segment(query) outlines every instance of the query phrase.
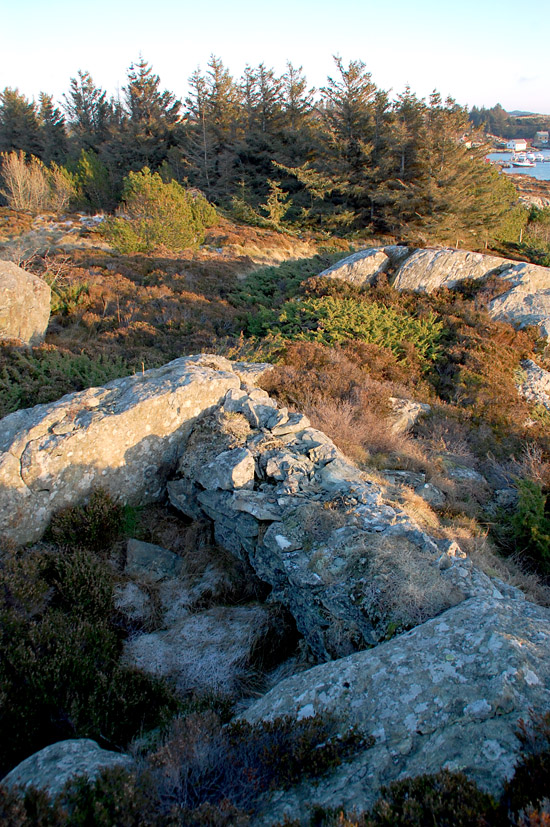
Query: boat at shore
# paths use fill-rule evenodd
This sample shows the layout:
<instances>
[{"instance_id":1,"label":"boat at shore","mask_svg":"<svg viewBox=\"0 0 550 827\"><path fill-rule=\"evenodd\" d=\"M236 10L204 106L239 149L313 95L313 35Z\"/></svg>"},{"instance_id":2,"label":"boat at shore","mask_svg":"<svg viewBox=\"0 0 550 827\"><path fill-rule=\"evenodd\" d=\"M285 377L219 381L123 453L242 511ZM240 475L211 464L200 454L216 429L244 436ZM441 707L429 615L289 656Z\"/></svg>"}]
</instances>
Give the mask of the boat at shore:
<instances>
[{"instance_id":1,"label":"boat at shore","mask_svg":"<svg viewBox=\"0 0 550 827\"><path fill-rule=\"evenodd\" d=\"M527 157L525 153L521 153L512 155L510 162L514 167L535 167L536 165L535 161Z\"/></svg>"}]
</instances>

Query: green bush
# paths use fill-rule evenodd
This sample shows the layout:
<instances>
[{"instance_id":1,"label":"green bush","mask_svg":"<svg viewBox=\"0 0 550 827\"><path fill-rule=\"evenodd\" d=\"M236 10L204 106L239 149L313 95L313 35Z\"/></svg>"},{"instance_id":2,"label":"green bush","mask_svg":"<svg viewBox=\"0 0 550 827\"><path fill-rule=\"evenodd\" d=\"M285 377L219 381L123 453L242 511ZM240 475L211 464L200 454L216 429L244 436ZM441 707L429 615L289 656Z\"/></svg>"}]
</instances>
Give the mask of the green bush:
<instances>
[{"instance_id":1,"label":"green bush","mask_svg":"<svg viewBox=\"0 0 550 827\"><path fill-rule=\"evenodd\" d=\"M253 271L243 281L238 290L230 295L231 302L238 307L255 308L259 305L271 308L280 306L284 301L297 295L301 284L307 279L316 275L343 257L341 252L329 254L317 255L310 258L284 262L277 266L263 267Z\"/></svg>"},{"instance_id":2,"label":"green bush","mask_svg":"<svg viewBox=\"0 0 550 827\"><path fill-rule=\"evenodd\" d=\"M108 357L101 354L93 357L83 353L77 354L65 351L53 350L46 346L26 349L5 345L0 347L0 418L19 409L53 401L68 393L102 385L109 381L132 373L132 364L121 356L115 357Z\"/></svg>"},{"instance_id":3,"label":"green bush","mask_svg":"<svg viewBox=\"0 0 550 827\"><path fill-rule=\"evenodd\" d=\"M523 554L527 556L544 571L548 572L550 568L550 517L547 506L547 497L543 492L541 485L529 479L518 480L517 486L519 498L516 512L510 519L515 547Z\"/></svg>"},{"instance_id":4,"label":"green bush","mask_svg":"<svg viewBox=\"0 0 550 827\"><path fill-rule=\"evenodd\" d=\"M124 181L121 215L103 222L103 232L108 240L122 253L129 254L140 252L148 253L162 247L177 251L196 246L204 240L204 229L217 223L217 212L200 193L186 190L173 180L165 183L158 173L153 173L146 167L139 172L130 172Z\"/></svg>"},{"instance_id":5,"label":"green bush","mask_svg":"<svg viewBox=\"0 0 550 827\"><path fill-rule=\"evenodd\" d=\"M436 360L440 352L440 343L443 333L443 323L432 312L422 318L376 302L367 302L353 297L324 296L287 301L279 312L262 307L248 319L248 330L252 335L281 334L285 339L317 342L327 345L334 345L350 340L358 340L388 348L398 356L406 357L409 347L413 347L424 364L428 365Z\"/></svg>"}]
</instances>

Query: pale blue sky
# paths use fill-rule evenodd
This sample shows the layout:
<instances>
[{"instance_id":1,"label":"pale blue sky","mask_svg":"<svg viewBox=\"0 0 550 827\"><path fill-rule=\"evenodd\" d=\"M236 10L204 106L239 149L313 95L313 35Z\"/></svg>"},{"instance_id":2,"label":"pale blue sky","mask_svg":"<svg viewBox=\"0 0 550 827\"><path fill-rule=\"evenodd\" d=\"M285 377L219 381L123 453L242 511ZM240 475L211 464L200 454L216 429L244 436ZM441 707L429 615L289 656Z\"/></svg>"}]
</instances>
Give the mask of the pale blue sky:
<instances>
[{"instance_id":1,"label":"pale blue sky","mask_svg":"<svg viewBox=\"0 0 550 827\"><path fill-rule=\"evenodd\" d=\"M352 59L362 59L379 87L401 93L407 82L419 96L427 96L433 88L455 97L461 104L491 106L498 102L508 109L525 109L550 113L550 11L547 0L533 0L525 10L510 0L463 0L452 5L444 0L389 0L385 8L379 0L284 0L275 3L247 0L97 0L0 0L0 89L10 85L32 97L45 90L59 100L79 68L90 71L96 83L112 94L125 84L127 68L142 53L161 77L162 85L184 98L189 76L199 63L204 70L211 52L220 57L233 74L239 76L247 62L255 66L262 61L282 73L287 59L303 67L311 86L322 86L334 69L332 55L340 54L346 63Z\"/></svg>"}]
</instances>

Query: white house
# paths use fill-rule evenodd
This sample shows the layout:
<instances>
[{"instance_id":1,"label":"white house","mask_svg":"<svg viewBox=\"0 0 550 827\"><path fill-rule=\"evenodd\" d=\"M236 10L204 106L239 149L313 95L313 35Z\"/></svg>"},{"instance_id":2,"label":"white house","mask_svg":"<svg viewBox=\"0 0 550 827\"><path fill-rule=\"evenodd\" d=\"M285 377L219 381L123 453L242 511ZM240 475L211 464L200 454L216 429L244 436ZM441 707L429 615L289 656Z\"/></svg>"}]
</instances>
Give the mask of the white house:
<instances>
[{"instance_id":1,"label":"white house","mask_svg":"<svg viewBox=\"0 0 550 827\"><path fill-rule=\"evenodd\" d=\"M526 151L527 147L527 143L525 139L514 139L507 142L506 147L510 150L514 152L519 152Z\"/></svg>"}]
</instances>

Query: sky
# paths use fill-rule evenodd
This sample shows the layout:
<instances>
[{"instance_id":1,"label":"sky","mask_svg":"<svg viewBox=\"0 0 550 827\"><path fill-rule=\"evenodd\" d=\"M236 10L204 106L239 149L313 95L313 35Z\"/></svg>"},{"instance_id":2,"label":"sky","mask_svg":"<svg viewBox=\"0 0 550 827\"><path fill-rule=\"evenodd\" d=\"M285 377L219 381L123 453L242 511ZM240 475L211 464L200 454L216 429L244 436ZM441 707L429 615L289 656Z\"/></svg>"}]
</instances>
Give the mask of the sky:
<instances>
[{"instance_id":1,"label":"sky","mask_svg":"<svg viewBox=\"0 0 550 827\"><path fill-rule=\"evenodd\" d=\"M327 76L336 76L333 55L339 55L347 66L350 60L363 60L376 85L396 96L408 84L419 97L427 97L435 87L443 96L452 95L461 105L490 107L499 102L505 109L550 113L550 11L547 0L532 0L524 10L513 0L466 0L451 3L447 0L375 0L195 0L95 0L89 3L67 0L0 0L0 88L13 87L33 99L43 90L59 101L79 69L89 71L96 84L114 96L125 86L128 67L142 55L161 78L161 85L183 99L188 92L188 78L199 65L205 71L210 54L218 56L234 76L239 77L247 63L254 66L262 62L282 74L288 61L302 67L310 85L319 88L326 84Z\"/></svg>"}]
</instances>

